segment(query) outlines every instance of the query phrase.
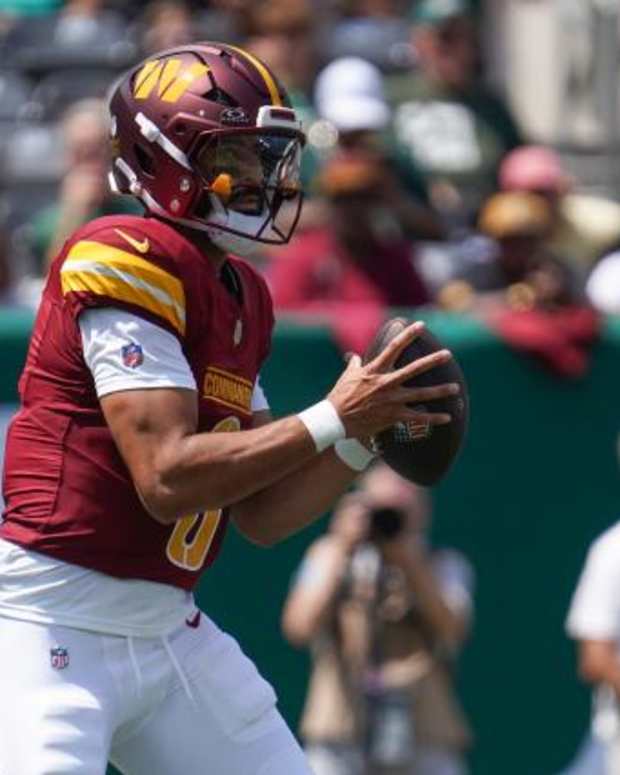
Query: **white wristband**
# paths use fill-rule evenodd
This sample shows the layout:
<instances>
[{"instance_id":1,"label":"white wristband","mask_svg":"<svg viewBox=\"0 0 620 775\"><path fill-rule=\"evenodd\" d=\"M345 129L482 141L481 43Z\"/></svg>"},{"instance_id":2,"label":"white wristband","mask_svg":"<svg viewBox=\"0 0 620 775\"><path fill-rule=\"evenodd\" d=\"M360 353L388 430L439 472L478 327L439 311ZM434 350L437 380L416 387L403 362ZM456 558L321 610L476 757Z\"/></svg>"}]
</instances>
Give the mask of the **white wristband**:
<instances>
[{"instance_id":1,"label":"white wristband","mask_svg":"<svg viewBox=\"0 0 620 775\"><path fill-rule=\"evenodd\" d=\"M334 449L336 454L347 466L356 471L360 472L365 470L376 455L355 438L349 438L335 442Z\"/></svg>"},{"instance_id":2,"label":"white wristband","mask_svg":"<svg viewBox=\"0 0 620 775\"><path fill-rule=\"evenodd\" d=\"M343 424L336 410L329 400L325 399L296 415L305 425L315 444L317 452L321 452L339 440L345 438L346 432Z\"/></svg>"}]
</instances>

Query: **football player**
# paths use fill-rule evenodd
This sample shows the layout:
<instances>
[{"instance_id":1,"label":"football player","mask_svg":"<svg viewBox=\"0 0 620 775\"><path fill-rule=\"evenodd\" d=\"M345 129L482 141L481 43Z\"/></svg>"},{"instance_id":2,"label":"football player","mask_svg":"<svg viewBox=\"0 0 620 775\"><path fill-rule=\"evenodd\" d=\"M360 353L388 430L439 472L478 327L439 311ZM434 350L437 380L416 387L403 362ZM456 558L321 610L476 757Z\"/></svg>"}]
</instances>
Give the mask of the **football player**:
<instances>
[{"instance_id":1,"label":"football player","mask_svg":"<svg viewBox=\"0 0 620 775\"><path fill-rule=\"evenodd\" d=\"M142 201L146 216L112 216L94 220L73 234L51 266L20 385L21 407L8 433L4 478L5 509L0 534L0 772L8 775L103 774L109 758L121 772L133 775L299 775L310 773L304 757L276 708L274 692L232 639L195 607L191 590L217 553L229 520L250 540L267 547L307 525L327 509L372 457L362 441L392 424L419 417L409 405L449 395L458 389L451 383L423 389L403 388L402 382L451 358L444 350L394 370L398 355L422 328L415 323L366 366L355 355L327 397L299 414L272 422L258 376L270 345L273 317L269 294L262 278L239 257L260 243L286 243L300 211L299 165L304 134L282 88L268 68L248 52L229 45L203 43L166 51L133 68L117 85L111 98L112 185ZM420 416L435 425L451 421L449 415L424 411Z\"/></svg>"}]
</instances>

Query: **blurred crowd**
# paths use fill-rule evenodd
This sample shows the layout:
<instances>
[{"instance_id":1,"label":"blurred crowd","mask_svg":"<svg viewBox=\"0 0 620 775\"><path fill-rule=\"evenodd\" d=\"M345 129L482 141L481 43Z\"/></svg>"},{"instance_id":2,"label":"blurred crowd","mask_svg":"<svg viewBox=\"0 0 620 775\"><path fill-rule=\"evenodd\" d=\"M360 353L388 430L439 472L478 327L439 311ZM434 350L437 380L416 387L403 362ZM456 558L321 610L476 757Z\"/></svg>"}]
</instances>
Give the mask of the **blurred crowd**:
<instances>
[{"instance_id":1,"label":"blurred crowd","mask_svg":"<svg viewBox=\"0 0 620 775\"><path fill-rule=\"evenodd\" d=\"M0 0L0 309L35 309L50 261L75 227L98 215L141 211L134 200L111 194L107 181L108 135L106 95L124 69L155 51L204 38L242 45L269 64L283 82L308 134L302 167L306 200L296 235L285 248L258 248L252 259L268 279L278 313L327 323L343 350L363 351L390 307L429 308L473 316L546 371L569 380L586 374L603 315L620 314L620 191L590 193L571 174L560 152L525 135L505 98L488 87L479 3L468 0L95 0ZM383 469L376 469L337 508L327 534L310 547L293 584L283 617L285 636L312 651L312 677L301 730L317 773L358 775L370 759L373 773L416 773L461 775L471 736L454 691L451 671L471 623L473 574L466 559L451 550L434 551L426 544L430 507L425 493L397 482ZM595 627L572 612L569 630L577 640L608 638L616 655L618 582L612 600ZM610 682L609 672L589 661L592 682ZM381 747L369 733L379 728L393 744ZM615 692L620 693L620 666L612 663Z\"/></svg>"},{"instance_id":2,"label":"blurred crowd","mask_svg":"<svg viewBox=\"0 0 620 775\"><path fill-rule=\"evenodd\" d=\"M310 315L331 324L342 349L363 349L388 307L432 306L479 317L511 345L561 376L578 377L588 369L590 344L596 339L601 314L620 312L620 284L612 282L620 269L620 206L613 198L585 193L567 171L559 153L524 136L504 98L487 87L478 4L463 0L240 0L122 2L110 0L2 0L0 12L0 304L35 307L47 265L72 229L96 215L135 211L136 204L111 194L106 182L107 142L105 99L111 84L127 66L155 51L205 37L241 44L267 62L280 76L302 118L308 139L303 166L306 203L296 236L285 249L257 251L254 259L269 279L277 307L287 314Z\"/></svg>"}]
</instances>

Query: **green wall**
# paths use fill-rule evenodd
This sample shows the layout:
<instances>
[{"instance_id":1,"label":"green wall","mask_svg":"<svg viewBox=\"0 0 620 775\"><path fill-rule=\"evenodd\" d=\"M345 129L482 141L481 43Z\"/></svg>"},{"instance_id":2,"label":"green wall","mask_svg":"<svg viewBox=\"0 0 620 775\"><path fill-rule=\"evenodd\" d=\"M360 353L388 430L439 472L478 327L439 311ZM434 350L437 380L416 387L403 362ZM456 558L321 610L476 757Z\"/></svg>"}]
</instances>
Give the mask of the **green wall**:
<instances>
[{"instance_id":1,"label":"green wall","mask_svg":"<svg viewBox=\"0 0 620 775\"><path fill-rule=\"evenodd\" d=\"M432 314L428 325L455 351L468 379L473 413L466 447L450 475L436 490L435 541L461 548L474 563L477 575L475 627L461 661L459 680L463 698L477 737L472 759L472 775L552 775L571 758L587 722L588 696L575 680L573 648L563 634L563 618L589 541L615 519L620 492L614 445L620 424L620 321L608 321L588 378L572 383L550 376L528 360L510 353L487 330L472 320ZM278 690L282 711L294 725L303 699L307 662L305 654L287 647L279 634L279 614L289 581L305 546L325 526L321 523L268 552L254 548L231 531L219 560L200 585L199 601L220 625L235 634ZM338 375L342 361L326 330L280 323L263 381L275 412L281 414L297 410L322 397ZM30 319L0 316L0 401L14 401L15 380L22 361Z\"/></svg>"}]
</instances>

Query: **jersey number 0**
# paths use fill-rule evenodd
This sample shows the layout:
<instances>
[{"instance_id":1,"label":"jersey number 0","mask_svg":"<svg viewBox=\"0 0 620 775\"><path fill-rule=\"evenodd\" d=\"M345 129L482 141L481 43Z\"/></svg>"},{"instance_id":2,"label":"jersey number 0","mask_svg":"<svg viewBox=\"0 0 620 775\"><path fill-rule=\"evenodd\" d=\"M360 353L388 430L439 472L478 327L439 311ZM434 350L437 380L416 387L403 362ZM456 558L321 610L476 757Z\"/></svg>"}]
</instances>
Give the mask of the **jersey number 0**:
<instances>
[{"instance_id":1,"label":"jersey number 0","mask_svg":"<svg viewBox=\"0 0 620 775\"><path fill-rule=\"evenodd\" d=\"M195 571L201 568L207 556L217 530L223 510L218 509L189 515L178 520L168 541L166 552L168 559L177 566L188 570ZM231 416L220 421L213 427L212 432L232 432L240 429L240 422L237 417Z\"/></svg>"}]
</instances>

